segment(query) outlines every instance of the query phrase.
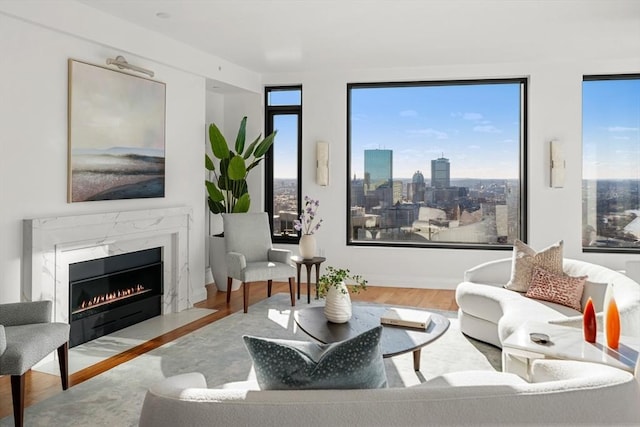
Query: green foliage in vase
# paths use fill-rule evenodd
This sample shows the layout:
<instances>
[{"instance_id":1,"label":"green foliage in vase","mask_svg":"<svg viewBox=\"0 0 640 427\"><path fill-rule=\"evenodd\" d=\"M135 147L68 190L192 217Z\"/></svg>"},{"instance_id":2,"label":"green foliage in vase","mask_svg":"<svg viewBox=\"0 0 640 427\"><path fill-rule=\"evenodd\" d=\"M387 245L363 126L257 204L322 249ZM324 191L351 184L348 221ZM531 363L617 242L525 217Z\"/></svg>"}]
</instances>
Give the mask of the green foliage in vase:
<instances>
[{"instance_id":1,"label":"green foliage in vase","mask_svg":"<svg viewBox=\"0 0 640 427\"><path fill-rule=\"evenodd\" d=\"M205 168L213 173L214 180L205 180L208 197L208 205L211 212L215 214L222 213L239 213L248 212L251 202L246 179L250 171L258 165L263 159L265 154L273 144L277 131L262 139L260 135L245 148L247 116L241 120L233 151L229 146L226 140L216 125L212 123L209 127L209 138L212 154L219 161L217 169L213 159L205 153Z\"/></svg>"},{"instance_id":2,"label":"green foliage in vase","mask_svg":"<svg viewBox=\"0 0 640 427\"><path fill-rule=\"evenodd\" d=\"M344 293L348 293L345 289L340 287L340 283L344 282L347 286L348 291L356 293L367 289L367 281L360 275L355 275L350 273L351 270L336 268L330 266L326 268L326 273L321 276L318 281L318 297L322 298L325 297L330 287L334 287L340 290Z\"/></svg>"}]
</instances>

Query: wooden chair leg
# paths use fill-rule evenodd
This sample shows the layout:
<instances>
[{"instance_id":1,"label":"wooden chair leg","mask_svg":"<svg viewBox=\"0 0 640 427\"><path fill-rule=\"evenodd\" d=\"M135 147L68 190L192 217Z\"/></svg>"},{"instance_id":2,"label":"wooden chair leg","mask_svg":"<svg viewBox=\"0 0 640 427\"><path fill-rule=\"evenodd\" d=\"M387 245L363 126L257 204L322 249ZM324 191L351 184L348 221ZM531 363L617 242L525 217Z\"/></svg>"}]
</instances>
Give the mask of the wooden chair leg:
<instances>
[{"instance_id":1,"label":"wooden chair leg","mask_svg":"<svg viewBox=\"0 0 640 427\"><path fill-rule=\"evenodd\" d=\"M14 418L14 422L16 427L22 427L24 423L24 408L25 386L25 374L21 375L11 375L11 382L13 405Z\"/></svg>"},{"instance_id":2,"label":"wooden chair leg","mask_svg":"<svg viewBox=\"0 0 640 427\"><path fill-rule=\"evenodd\" d=\"M289 284L291 301L291 305L294 306L295 306L295 286L294 277L289 277Z\"/></svg>"},{"instance_id":3,"label":"wooden chair leg","mask_svg":"<svg viewBox=\"0 0 640 427\"><path fill-rule=\"evenodd\" d=\"M267 283L268 284L267 291L267 296L270 297L271 297L272 291L272 286L273 282L272 280L268 280Z\"/></svg>"},{"instance_id":4,"label":"wooden chair leg","mask_svg":"<svg viewBox=\"0 0 640 427\"><path fill-rule=\"evenodd\" d=\"M57 351L59 362L61 377L62 386L63 390L67 390L69 385L68 368L68 342L59 347Z\"/></svg>"},{"instance_id":5,"label":"wooden chair leg","mask_svg":"<svg viewBox=\"0 0 640 427\"><path fill-rule=\"evenodd\" d=\"M250 288L250 284L246 282L243 282L243 295L244 313L248 313L249 294Z\"/></svg>"},{"instance_id":6,"label":"wooden chair leg","mask_svg":"<svg viewBox=\"0 0 640 427\"><path fill-rule=\"evenodd\" d=\"M226 304L229 305L230 303L231 291L233 279L234 278L228 277L227 282L227 287Z\"/></svg>"}]
</instances>

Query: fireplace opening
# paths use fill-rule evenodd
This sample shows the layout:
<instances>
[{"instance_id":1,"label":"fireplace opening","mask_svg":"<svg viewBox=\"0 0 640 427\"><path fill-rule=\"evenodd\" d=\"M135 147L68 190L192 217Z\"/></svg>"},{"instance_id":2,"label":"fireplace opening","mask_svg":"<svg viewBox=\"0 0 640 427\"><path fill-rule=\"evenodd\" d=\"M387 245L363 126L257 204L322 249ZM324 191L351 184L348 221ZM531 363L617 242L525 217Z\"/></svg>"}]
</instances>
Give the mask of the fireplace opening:
<instances>
[{"instance_id":1,"label":"fireplace opening","mask_svg":"<svg viewBox=\"0 0 640 427\"><path fill-rule=\"evenodd\" d=\"M161 308L163 292L163 279L162 248L151 249L69 264L70 326L70 348L124 328L161 314Z\"/></svg>"}]
</instances>

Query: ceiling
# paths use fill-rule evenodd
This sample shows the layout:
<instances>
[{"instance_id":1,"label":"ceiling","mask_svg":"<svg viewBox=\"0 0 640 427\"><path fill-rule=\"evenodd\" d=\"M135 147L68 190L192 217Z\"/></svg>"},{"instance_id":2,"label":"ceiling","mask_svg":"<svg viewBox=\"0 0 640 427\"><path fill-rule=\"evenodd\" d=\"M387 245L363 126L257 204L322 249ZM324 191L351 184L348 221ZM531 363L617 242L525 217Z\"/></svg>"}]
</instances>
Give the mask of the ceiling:
<instances>
[{"instance_id":1,"label":"ceiling","mask_svg":"<svg viewBox=\"0 0 640 427\"><path fill-rule=\"evenodd\" d=\"M476 64L584 58L625 58L638 47L640 36L640 1L636 0L77 0L82 3L182 42L260 74L372 68L419 67L438 65Z\"/></svg>"}]
</instances>

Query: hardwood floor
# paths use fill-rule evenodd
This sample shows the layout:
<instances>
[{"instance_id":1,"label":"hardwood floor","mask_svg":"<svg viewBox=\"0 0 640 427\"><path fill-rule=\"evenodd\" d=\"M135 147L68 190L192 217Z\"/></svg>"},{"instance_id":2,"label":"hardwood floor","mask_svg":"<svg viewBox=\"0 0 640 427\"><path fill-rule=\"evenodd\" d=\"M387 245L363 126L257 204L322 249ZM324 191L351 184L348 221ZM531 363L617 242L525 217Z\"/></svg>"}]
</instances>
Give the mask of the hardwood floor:
<instances>
[{"instance_id":1,"label":"hardwood floor","mask_svg":"<svg viewBox=\"0 0 640 427\"><path fill-rule=\"evenodd\" d=\"M204 301L197 303L195 307L215 309L215 313L206 316L97 364L70 375L69 383L70 387L79 384L116 366L211 323L243 309L241 290L232 294L230 305L226 306L226 293L217 291L214 286L208 286L208 298ZM366 291L352 295L352 300L412 306L445 310L457 310L453 290L445 290L398 288L369 286ZM62 392L60 377L30 370L26 375L26 393L25 398L27 407ZM10 376L0 376L0 419L12 414L12 403L10 387ZM249 304L254 304L266 298L266 284L252 284ZM273 284L273 293L288 292L288 283L281 282ZM306 297L303 286L303 294L300 300L296 300L296 305L306 305Z\"/></svg>"}]
</instances>

